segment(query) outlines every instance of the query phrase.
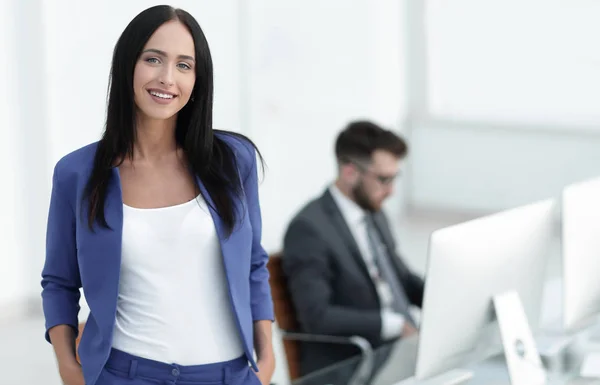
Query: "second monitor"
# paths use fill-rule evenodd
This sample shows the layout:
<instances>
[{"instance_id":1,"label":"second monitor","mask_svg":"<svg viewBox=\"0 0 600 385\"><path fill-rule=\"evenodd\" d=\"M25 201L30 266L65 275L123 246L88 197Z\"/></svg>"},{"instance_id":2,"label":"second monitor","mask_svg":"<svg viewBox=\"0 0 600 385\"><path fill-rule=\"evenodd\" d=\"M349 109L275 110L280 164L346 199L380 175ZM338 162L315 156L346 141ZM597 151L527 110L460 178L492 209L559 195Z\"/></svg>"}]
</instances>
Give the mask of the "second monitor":
<instances>
[{"instance_id":1,"label":"second monitor","mask_svg":"<svg viewBox=\"0 0 600 385\"><path fill-rule=\"evenodd\" d=\"M564 327L567 332L576 332L596 323L600 314L600 280L598 274L600 267L600 178L597 178L570 185L565 188L562 195L563 267L564 308Z\"/></svg>"}]
</instances>

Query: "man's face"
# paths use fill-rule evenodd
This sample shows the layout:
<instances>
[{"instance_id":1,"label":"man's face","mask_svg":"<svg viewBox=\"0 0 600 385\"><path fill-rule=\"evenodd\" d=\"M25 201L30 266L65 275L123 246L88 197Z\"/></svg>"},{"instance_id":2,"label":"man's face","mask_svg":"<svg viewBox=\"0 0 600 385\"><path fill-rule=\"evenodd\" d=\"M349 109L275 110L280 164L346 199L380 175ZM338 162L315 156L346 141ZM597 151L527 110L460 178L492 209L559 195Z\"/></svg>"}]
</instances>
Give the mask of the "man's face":
<instances>
[{"instance_id":1,"label":"man's face","mask_svg":"<svg viewBox=\"0 0 600 385\"><path fill-rule=\"evenodd\" d=\"M380 210L384 202L393 192L395 179L399 173L400 167L400 160L390 152L380 150L376 150L372 156L370 164L360 165L357 167L360 174L355 183L352 190L356 203L365 210L375 212Z\"/></svg>"}]
</instances>

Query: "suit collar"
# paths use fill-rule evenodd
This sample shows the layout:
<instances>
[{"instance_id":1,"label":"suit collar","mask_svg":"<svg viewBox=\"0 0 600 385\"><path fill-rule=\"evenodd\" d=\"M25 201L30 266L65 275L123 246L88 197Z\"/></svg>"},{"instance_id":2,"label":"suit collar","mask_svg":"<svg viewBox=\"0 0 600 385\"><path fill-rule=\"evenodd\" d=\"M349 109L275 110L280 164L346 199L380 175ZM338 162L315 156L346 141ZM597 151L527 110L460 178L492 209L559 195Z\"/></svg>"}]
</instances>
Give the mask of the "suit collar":
<instances>
[{"instance_id":1,"label":"suit collar","mask_svg":"<svg viewBox=\"0 0 600 385\"><path fill-rule=\"evenodd\" d=\"M353 201L341 192L341 191L334 183L329 187L329 191L336 205L349 227L361 224L364 219L366 214L364 210Z\"/></svg>"},{"instance_id":2,"label":"suit collar","mask_svg":"<svg viewBox=\"0 0 600 385\"><path fill-rule=\"evenodd\" d=\"M351 247L352 251L360 257L360 253L357 245L347 223L330 190L328 188L320 199L323 205L325 210L332 221L334 227L347 243Z\"/></svg>"},{"instance_id":3,"label":"suit collar","mask_svg":"<svg viewBox=\"0 0 600 385\"><path fill-rule=\"evenodd\" d=\"M360 252L357 244L350 230L349 226L341 212L330 190L328 188L322 196L321 199L324 209L331 221L334 228L338 233L348 248L351 252L351 256L359 266L366 277L370 277L364 258Z\"/></svg>"}]
</instances>

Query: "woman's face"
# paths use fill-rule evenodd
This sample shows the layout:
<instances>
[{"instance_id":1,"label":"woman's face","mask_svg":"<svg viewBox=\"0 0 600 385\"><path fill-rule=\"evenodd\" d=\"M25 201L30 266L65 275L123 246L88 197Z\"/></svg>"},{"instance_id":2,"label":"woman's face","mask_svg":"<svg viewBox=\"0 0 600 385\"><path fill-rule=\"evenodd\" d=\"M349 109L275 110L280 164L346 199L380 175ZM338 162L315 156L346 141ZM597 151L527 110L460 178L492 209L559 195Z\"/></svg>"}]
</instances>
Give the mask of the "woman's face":
<instances>
[{"instance_id":1,"label":"woman's face","mask_svg":"<svg viewBox=\"0 0 600 385\"><path fill-rule=\"evenodd\" d=\"M148 118L162 120L172 118L188 103L195 83L195 49L193 39L187 28L178 21L169 21L158 28L147 42L135 66L133 83L134 91L134 99L139 113Z\"/></svg>"}]
</instances>

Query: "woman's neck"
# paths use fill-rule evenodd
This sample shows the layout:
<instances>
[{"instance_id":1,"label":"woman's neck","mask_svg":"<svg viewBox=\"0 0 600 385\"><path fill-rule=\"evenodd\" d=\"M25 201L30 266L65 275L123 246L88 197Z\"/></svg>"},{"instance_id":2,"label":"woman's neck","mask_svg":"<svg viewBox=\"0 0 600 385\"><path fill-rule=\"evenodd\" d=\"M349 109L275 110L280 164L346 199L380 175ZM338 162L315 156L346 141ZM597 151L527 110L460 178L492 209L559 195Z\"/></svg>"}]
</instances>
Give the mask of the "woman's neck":
<instances>
[{"instance_id":1,"label":"woman's neck","mask_svg":"<svg viewBox=\"0 0 600 385\"><path fill-rule=\"evenodd\" d=\"M143 118L139 118L136 127L136 135L134 148L133 161L153 162L159 161L166 156L171 155L177 151L177 145L175 137L176 117L166 120L162 120Z\"/></svg>"}]
</instances>

